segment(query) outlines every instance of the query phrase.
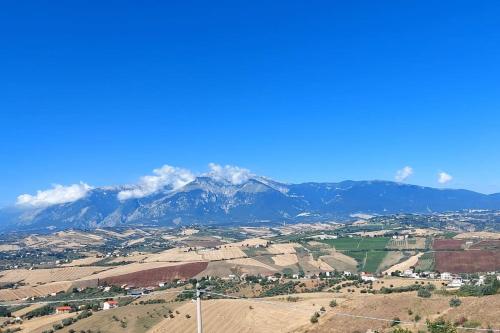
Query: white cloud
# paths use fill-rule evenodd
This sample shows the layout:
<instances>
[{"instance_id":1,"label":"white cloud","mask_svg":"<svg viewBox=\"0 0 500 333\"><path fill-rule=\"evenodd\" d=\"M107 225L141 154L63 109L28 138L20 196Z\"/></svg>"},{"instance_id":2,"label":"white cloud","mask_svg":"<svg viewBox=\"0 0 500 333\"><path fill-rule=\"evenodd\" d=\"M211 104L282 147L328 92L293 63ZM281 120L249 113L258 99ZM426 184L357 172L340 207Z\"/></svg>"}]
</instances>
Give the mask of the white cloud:
<instances>
[{"instance_id":1,"label":"white cloud","mask_svg":"<svg viewBox=\"0 0 500 333\"><path fill-rule=\"evenodd\" d=\"M451 181L454 178L451 175L445 172L440 172L438 175L438 183L443 184L445 184Z\"/></svg>"},{"instance_id":2,"label":"white cloud","mask_svg":"<svg viewBox=\"0 0 500 333\"><path fill-rule=\"evenodd\" d=\"M51 189L37 191L36 195L24 194L18 196L16 204L23 206L42 207L75 201L85 196L90 189L94 188L85 183L81 182L80 183L67 186L56 184L55 183Z\"/></svg>"},{"instance_id":3,"label":"white cloud","mask_svg":"<svg viewBox=\"0 0 500 333\"><path fill-rule=\"evenodd\" d=\"M118 195L119 200L124 200L132 198L140 198L146 196L159 190L166 186L170 186L174 190L183 186L195 179L195 175L189 170L168 165L164 165L160 168L152 170L154 175L149 175L141 177L138 184L134 185L132 189L120 191Z\"/></svg>"},{"instance_id":4,"label":"white cloud","mask_svg":"<svg viewBox=\"0 0 500 333\"><path fill-rule=\"evenodd\" d=\"M403 182L404 181L412 175L414 171L413 172L413 168L409 166L405 166L405 167L397 171L395 176L395 180L399 182Z\"/></svg>"},{"instance_id":5,"label":"white cloud","mask_svg":"<svg viewBox=\"0 0 500 333\"><path fill-rule=\"evenodd\" d=\"M222 166L214 163L209 163L209 167L210 171L207 175L217 180L223 180L231 183L237 185L241 184L245 182L254 175L247 169L229 165Z\"/></svg>"}]
</instances>

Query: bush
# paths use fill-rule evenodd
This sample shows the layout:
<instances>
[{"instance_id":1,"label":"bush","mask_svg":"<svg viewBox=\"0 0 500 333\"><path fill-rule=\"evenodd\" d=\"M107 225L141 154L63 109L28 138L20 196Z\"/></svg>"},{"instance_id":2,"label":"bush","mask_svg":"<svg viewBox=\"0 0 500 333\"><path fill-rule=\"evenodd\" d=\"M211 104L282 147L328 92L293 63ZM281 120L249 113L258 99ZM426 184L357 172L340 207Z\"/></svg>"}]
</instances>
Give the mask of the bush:
<instances>
[{"instance_id":1,"label":"bush","mask_svg":"<svg viewBox=\"0 0 500 333\"><path fill-rule=\"evenodd\" d=\"M53 329L55 330L59 330L63 328L63 325L61 323L57 323L53 325Z\"/></svg>"},{"instance_id":2,"label":"bush","mask_svg":"<svg viewBox=\"0 0 500 333\"><path fill-rule=\"evenodd\" d=\"M419 288L417 295L420 297L425 298L429 298L433 295L432 294L429 290L425 288L421 288L420 290Z\"/></svg>"},{"instance_id":3,"label":"bush","mask_svg":"<svg viewBox=\"0 0 500 333\"><path fill-rule=\"evenodd\" d=\"M461 300L459 298L455 297L450 300L449 305L452 307L457 307L461 305Z\"/></svg>"},{"instance_id":4,"label":"bush","mask_svg":"<svg viewBox=\"0 0 500 333\"><path fill-rule=\"evenodd\" d=\"M412 333L412 331L411 330L399 327L398 327L394 329L393 332L394 333Z\"/></svg>"},{"instance_id":5,"label":"bush","mask_svg":"<svg viewBox=\"0 0 500 333\"><path fill-rule=\"evenodd\" d=\"M314 323L318 323L318 316L317 318L314 314L310 319L310 322L314 324Z\"/></svg>"},{"instance_id":6,"label":"bush","mask_svg":"<svg viewBox=\"0 0 500 333\"><path fill-rule=\"evenodd\" d=\"M73 319L71 318L67 318L63 319L61 323L62 323L63 326L68 326L72 324L73 323Z\"/></svg>"},{"instance_id":7,"label":"bush","mask_svg":"<svg viewBox=\"0 0 500 333\"><path fill-rule=\"evenodd\" d=\"M449 322L444 320L443 318L440 318L433 322L429 321L427 321L427 327L429 332L432 333L457 333L457 329Z\"/></svg>"},{"instance_id":8,"label":"bush","mask_svg":"<svg viewBox=\"0 0 500 333\"><path fill-rule=\"evenodd\" d=\"M391 328L392 327L399 325L401 323L401 319L399 317L395 317L392 322L391 324Z\"/></svg>"}]
</instances>

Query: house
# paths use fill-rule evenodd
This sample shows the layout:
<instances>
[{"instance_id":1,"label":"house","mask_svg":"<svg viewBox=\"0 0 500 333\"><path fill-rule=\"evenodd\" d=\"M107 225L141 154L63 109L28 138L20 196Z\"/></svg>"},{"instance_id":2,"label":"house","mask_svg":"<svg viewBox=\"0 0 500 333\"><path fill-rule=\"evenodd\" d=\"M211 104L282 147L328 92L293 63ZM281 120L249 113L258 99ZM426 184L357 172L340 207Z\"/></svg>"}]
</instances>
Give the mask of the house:
<instances>
[{"instance_id":1,"label":"house","mask_svg":"<svg viewBox=\"0 0 500 333\"><path fill-rule=\"evenodd\" d=\"M451 273L447 272L443 272L442 274L441 272L440 278L443 280L452 280L452 278L453 278Z\"/></svg>"},{"instance_id":2,"label":"house","mask_svg":"<svg viewBox=\"0 0 500 333\"><path fill-rule=\"evenodd\" d=\"M462 279L452 279L450 283L448 283L447 287L452 288L458 288L462 286L463 284Z\"/></svg>"},{"instance_id":3,"label":"house","mask_svg":"<svg viewBox=\"0 0 500 333\"><path fill-rule=\"evenodd\" d=\"M408 270L404 270L403 275L406 277L412 277L413 274L413 272L414 274L413 269L406 269Z\"/></svg>"},{"instance_id":4,"label":"house","mask_svg":"<svg viewBox=\"0 0 500 333\"><path fill-rule=\"evenodd\" d=\"M361 276L361 279L366 282L368 281L372 281L372 282L376 280L376 278L371 274L369 274L365 272L363 272Z\"/></svg>"},{"instance_id":5,"label":"house","mask_svg":"<svg viewBox=\"0 0 500 333\"><path fill-rule=\"evenodd\" d=\"M69 306L58 306L60 307L56 307L56 314L68 313L73 309Z\"/></svg>"},{"instance_id":6,"label":"house","mask_svg":"<svg viewBox=\"0 0 500 333\"><path fill-rule=\"evenodd\" d=\"M118 302L113 300L109 300L109 301L104 302L103 306L103 310L108 310L119 307L118 306Z\"/></svg>"}]
</instances>

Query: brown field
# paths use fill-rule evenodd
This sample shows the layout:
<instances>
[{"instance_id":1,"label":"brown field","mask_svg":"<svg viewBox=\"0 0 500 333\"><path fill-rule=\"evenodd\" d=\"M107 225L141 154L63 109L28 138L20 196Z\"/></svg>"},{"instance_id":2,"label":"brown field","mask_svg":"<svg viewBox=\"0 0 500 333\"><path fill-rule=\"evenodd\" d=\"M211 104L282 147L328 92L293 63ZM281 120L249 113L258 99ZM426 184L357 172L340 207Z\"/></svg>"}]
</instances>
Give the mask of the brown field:
<instances>
[{"instance_id":1,"label":"brown field","mask_svg":"<svg viewBox=\"0 0 500 333\"><path fill-rule=\"evenodd\" d=\"M393 332L390 326L392 318L397 317L404 321L412 321L414 315L419 314L422 318L419 322L403 326L414 332L421 330L425 331L425 319L435 320L438 316L443 316L447 319L453 321L463 316L469 319L480 322L482 328L486 328L490 325L495 328L500 327L500 318L495 310L500 304L500 295L477 298L472 297L462 298L462 305L453 309L449 305L449 297L435 296L429 299L418 298L414 293L403 293L401 294L363 296L359 295L351 295L339 300L339 306L333 309L328 308L327 313L319 319L319 323L315 325L311 324L293 332L302 332L319 333L328 332L335 333L365 332L369 330L383 332ZM387 319L387 321L349 317L344 314L381 318ZM408 310L413 311L412 315L408 315ZM487 312L483 309L492 309Z\"/></svg>"},{"instance_id":2,"label":"brown field","mask_svg":"<svg viewBox=\"0 0 500 333\"><path fill-rule=\"evenodd\" d=\"M46 329L51 328L54 323L59 322L63 319L75 316L75 313L66 313L62 314L54 314L46 316L33 318L29 320L26 320L21 324L10 326L12 328L20 327L22 333L37 333L41 332Z\"/></svg>"},{"instance_id":3,"label":"brown field","mask_svg":"<svg viewBox=\"0 0 500 333\"><path fill-rule=\"evenodd\" d=\"M69 263L66 263L61 265L62 267L81 266L88 266L93 264L98 261L102 260L104 258L99 258L94 255L95 256L91 256L79 259L74 260Z\"/></svg>"},{"instance_id":4,"label":"brown field","mask_svg":"<svg viewBox=\"0 0 500 333\"><path fill-rule=\"evenodd\" d=\"M84 331L90 329L94 332L111 333L143 333L148 331L159 322L164 319L164 316L168 316L168 309L174 309L178 304L149 304L145 305L130 305L106 311L100 311L85 319L81 320L76 323L56 332L67 333L71 329L77 332ZM121 321L126 322L126 327L122 327Z\"/></svg>"},{"instance_id":5,"label":"brown field","mask_svg":"<svg viewBox=\"0 0 500 333\"><path fill-rule=\"evenodd\" d=\"M314 312L314 308L307 305L293 303L296 307L296 311L291 311L287 303L269 300L270 304L248 299L249 300L232 300L224 299L222 300L211 300L203 302L204 330L205 333L229 333L240 332L244 333L257 332L264 333L287 332L302 326L307 323L310 317ZM178 308L179 315L172 319L164 319L151 330L151 333L170 332L196 332L195 303L187 303ZM189 320L185 315L190 315Z\"/></svg>"},{"instance_id":6,"label":"brown field","mask_svg":"<svg viewBox=\"0 0 500 333\"><path fill-rule=\"evenodd\" d=\"M441 272L462 273L485 272L500 270L500 251L467 250L469 251L444 251L436 252L435 255L436 270Z\"/></svg>"},{"instance_id":7,"label":"brown field","mask_svg":"<svg viewBox=\"0 0 500 333\"><path fill-rule=\"evenodd\" d=\"M196 247L213 248L225 244L219 239L215 237L190 237L187 239L183 240L183 244L184 244L189 247Z\"/></svg>"},{"instance_id":8,"label":"brown field","mask_svg":"<svg viewBox=\"0 0 500 333\"><path fill-rule=\"evenodd\" d=\"M155 268L119 275L112 276L100 279L100 283L114 285L121 285L125 284L137 287L142 287L155 286L162 282L171 281L175 279L183 279L181 280L192 278L207 268L207 262L195 262L191 263L181 264L178 265Z\"/></svg>"},{"instance_id":9,"label":"brown field","mask_svg":"<svg viewBox=\"0 0 500 333\"><path fill-rule=\"evenodd\" d=\"M1 244L0 247L0 252L4 252L15 251L19 250L21 248L17 245L11 244Z\"/></svg>"},{"instance_id":10,"label":"brown field","mask_svg":"<svg viewBox=\"0 0 500 333\"><path fill-rule=\"evenodd\" d=\"M418 260L423 254L424 253L419 253L417 254L412 256L406 260L400 263L396 264L383 272L383 274L387 274L389 275L393 272L394 272L398 270L402 272L417 264Z\"/></svg>"},{"instance_id":11,"label":"brown field","mask_svg":"<svg viewBox=\"0 0 500 333\"><path fill-rule=\"evenodd\" d=\"M217 260L226 260L230 259L243 258L248 256L239 248L237 247L223 247L216 250L201 250L197 252L202 256L204 260L212 261Z\"/></svg>"},{"instance_id":12,"label":"brown field","mask_svg":"<svg viewBox=\"0 0 500 333\"><path fill-rule=\"evenodd\" d=\"M237 259L222 261L217 261L209 262L206 269L199 273L196 277L200 277L210 275L215 276L226 277L231 274L241 275L245 273L248 274L255 275L259 274L266 275L275 273L277 270L271 267L252 258L244 258L242 259Z\"/></svg>"},{"instance_id":13,"label":"brown field","mask_svg":"<svg viewBox=\"0 0 500 333\"><path fill-rule=\"evenodd\" d=\"M36 309L40 308L44 306L44 304L32 304L14 312L12 312L12 316L15 317L21 317L30 312Z\"/></svg>"},{"instance_id":14,"label":"brown field","mask_svg":"<svg viewBox=\"0 0 500 333\"><path fill-rule=\"evenodd\" d=\"M470 249L491 250L500 250L500 240L493 240L489 239L491 240L483 240L470 246Z\"/></svg>"},{"instance_id":15,"label":"brown field","mask_svg":"<svg viewBox=\"0 0 500 333\"><path fill-rule=\"evenodd\" d=\"M273 263L279 266L288 266L293 265L298 263L298 259L296 254L280 254L282 255L277 255L272 257Z\"/></svg>"},{"instance_id":16,"label":"brown field","mask_svg":"<svg viewBox=\"0 0 500 333\"><path fill-rule=\"evenodd\" d=\"M17 289L4 289L0 290L0 300L5 301L9 301L16 300L28 297L37 297L50 295L51 293L55 293L63 291L66 291L72 287L72 282L59 282L51 283L39 286L31 287L21 287Z\"/></svg>"},{"instance_id":17,"label":"brown field","mask_svg":"<svg viewBox=\"0 0 500 333\"><path fill-rule=\"evenodd\" d=\"M451 239L435 239L433 243L433 249L437 251L446 250L459 250L463 248L465 244L465 240Z\"/></svg>"},{"instance_id":18,"label":"brown field","mask_svg":"<svg viewBox=\"0 0 500 333\"><path fill-rule=\"evenodd\" d=\"M69 281L75 280L87 276L109 269L109 267L96 267L89 266L85 267L67 267L47 269L37 269L31 270L23 269L9 270L0 272L0 282L22 282L33 286L52 282Z\"/></svg>"},{"instance_id":19,"label":"brown field","mask_svg":"<svg viewBox=\"0 0 500 333\"><path fill-rule=\"evenodd\" d=\"M169 262L186 262L199 261L204 260L202 256L196 253L196 251L189 251L189 248L174 248L159 253L150 255L145 261L148 262L162 261Z\"/></svg>"},{"instance_id":20,"label":"brown field","mask_svg":"<svg viewBox=\"0 0 500 333\"><path fill-rule=\"evenodd\" d=\"M247 247L262 246L266 246L268 241L260 238L251 238L239 242L231 243L226 244L225 247Z\"/></svg>"},{"instance_id":21,"label":"brown field","mask_svg":"<svg viewBox=\"0 0 500 333\"><path fill-rule=\"evenodd\" d=\"M393 266L399 263L405 258L403 253L400 251L387 251L387 253L377 269L377 271L381 271Z\"/></svg>"},{"instance_id":22,"label":"brown field","mask_svg":"<svg viewBox=\"0 0 500 333\"><path fill-rule=\"evenodd\" d=\"M271 271L276 271L276 269L270 266L255 259L251 258L243 258L239 259L234 259L228 260L225 262L238 266L253 266L266 269L266 270Z\"/></svg>"},{"instance_id":23,"label":"brown field","mask_svg":"<svg viewBox=\"0 0 500 333\"><path fill-rule=\"evenodd\" d=\"M470 239L474 238L485 239L500 239L500 233L490 232L480 231L482 232L469 232L461 233L455 236L454 238L459 239Z\"/></svg>"},{"instance_id":24,"label":"brown field","mask_svg":"<svg viewBox=\"0 0 500 333\"><path fill-rule=\"evenodd\" d=\"M296 253L296 247L300 247L300 244L294 243L284 243L282 244L273 244L268 247L268 252L272 254L291 254Z\"/></svg>"},{"instance_id":25,"label":"brown field","mask_svg":"<svg viewBox=\"0 0 500 333\"><path fill-rule=\"evenodd\" d=\"M331 255L321 256L320 258L331 266L335 269L339 271L343 271L356 272L357 270L357 263L355 259L344 254L340 252L333 251Z\"/></svg>"}]
</instances>

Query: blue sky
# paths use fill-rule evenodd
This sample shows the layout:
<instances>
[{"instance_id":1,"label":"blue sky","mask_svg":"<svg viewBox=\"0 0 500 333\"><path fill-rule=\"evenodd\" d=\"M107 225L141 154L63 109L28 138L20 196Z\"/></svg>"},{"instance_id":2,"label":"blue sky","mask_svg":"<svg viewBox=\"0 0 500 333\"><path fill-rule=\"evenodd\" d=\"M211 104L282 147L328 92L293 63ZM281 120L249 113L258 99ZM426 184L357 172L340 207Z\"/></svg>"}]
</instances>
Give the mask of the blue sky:
<instances>
[{"instance_id":1,"label":"blue sky","mask_svg":"<svg viewBox=\"0 0 500 333\"><path fill-rule=\"evenodd\" d=\"M35 192L55 184L71 185L82 181L95 186L136 182L138 178L165 164L188 168L196 172L204 172L209 162L237 165L279 180L293 182L356 179L394 179L397 170L409 165L413 172L404 181L424 185L467 188L487 193L500 192L500 3L496 1L378 1L247 1L208 2L204 1L123 2L81 1L13 1L4 4L0 16L0 76L0 206L14 203L18 194ZM437 181L440 171L452 175L452 180L440 185Z\"/></svg>"}]
</instances>

